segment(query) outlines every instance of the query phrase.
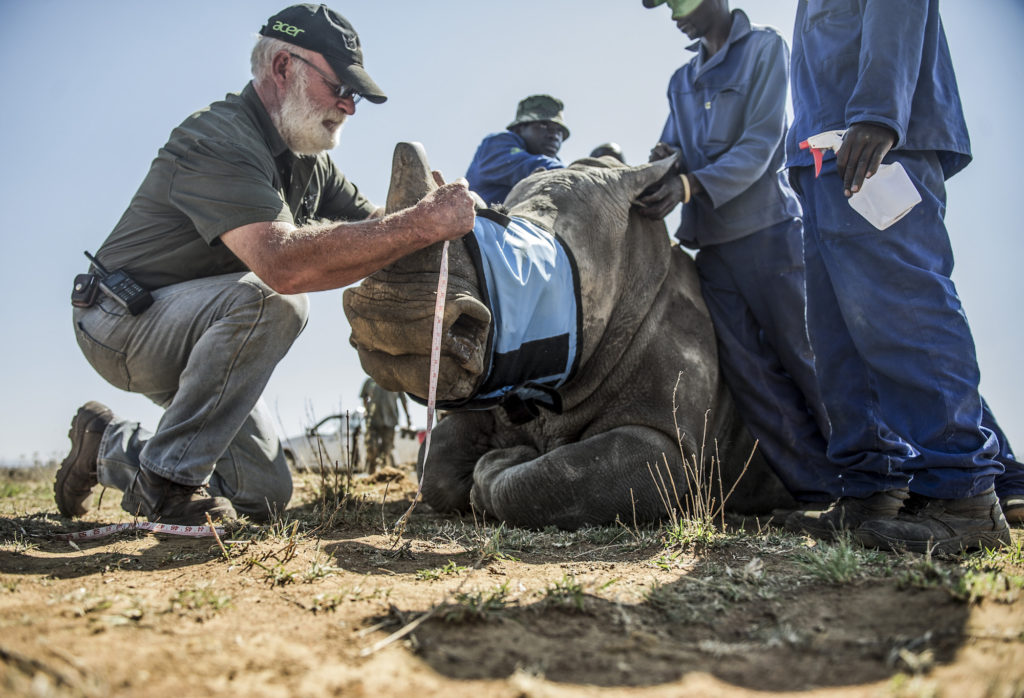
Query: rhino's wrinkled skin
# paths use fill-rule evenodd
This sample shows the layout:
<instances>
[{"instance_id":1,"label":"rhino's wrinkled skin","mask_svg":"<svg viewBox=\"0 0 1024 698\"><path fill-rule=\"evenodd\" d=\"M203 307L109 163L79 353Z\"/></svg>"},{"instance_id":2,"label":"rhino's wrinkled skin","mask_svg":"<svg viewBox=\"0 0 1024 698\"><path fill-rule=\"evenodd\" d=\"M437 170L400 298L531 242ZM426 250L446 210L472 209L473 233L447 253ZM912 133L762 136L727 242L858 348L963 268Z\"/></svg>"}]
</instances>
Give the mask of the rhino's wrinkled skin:
<instances>
[{"instance_id":1,"label":"rhino's wrinkled skin","mask_svg":"<svg viewBox=\"0 0 1024 698\"><path fill-rule=\"evenodd\" d=\"M692 464L695 454L715 455L721 466L724 491L729 491L755 446L738 417L719 373L714 336L691 257L670 243L664 225L630 212L630 203L640 191L663 176L670 161L635 167L614 167L610 160L586 159L561 170L538 173L517 184L506 201L511 213L555 231L572 251L579 269L583 319L580 363L574 377L560 389L565 409L560 416L542 409L540 417L523 425L513 425L502 410L450 412L434 429L428 462L419 464L425 501L441 512L475 509L518 526L575 528L586 525L657 520L667 513L649 466L669 464L677 492L668 498L686 504L683 458ZM440 244L405 258L344 292L344 307L364 370L384 387L426 398L432 326L441 250ZM481 301L476 272L463 240L451 243L449 280L445 306L438 401L471 397L483 377L490 312ZM434 186L421 145L401 144L396 148L388 212L411 205ZM783 487L756 456L726 506L737 512L762 512L791 503ZM677 410L673 416L673 393L678 377Z\"/></svg>"}]
</instances>

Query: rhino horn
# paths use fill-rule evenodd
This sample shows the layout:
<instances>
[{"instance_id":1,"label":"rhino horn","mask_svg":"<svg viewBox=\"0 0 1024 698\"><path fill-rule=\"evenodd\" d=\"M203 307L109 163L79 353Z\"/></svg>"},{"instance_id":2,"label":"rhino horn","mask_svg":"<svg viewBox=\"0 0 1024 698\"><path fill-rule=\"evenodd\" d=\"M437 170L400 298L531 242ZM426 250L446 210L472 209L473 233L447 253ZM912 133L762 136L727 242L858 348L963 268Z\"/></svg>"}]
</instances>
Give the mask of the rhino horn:
<instances>
[{"instance_id":1,"label":"rhino horn","mask_svg":"<svg viewBox=\"0 0 1024 698\"><path fill-rule=\"evenodd\" d=\"M386 213L392 213L413 206L438 186L434 179L428 163L424 146L417 142L398 142L394 150L390 185L386 203Z\"/></svg>"}]
</instances>

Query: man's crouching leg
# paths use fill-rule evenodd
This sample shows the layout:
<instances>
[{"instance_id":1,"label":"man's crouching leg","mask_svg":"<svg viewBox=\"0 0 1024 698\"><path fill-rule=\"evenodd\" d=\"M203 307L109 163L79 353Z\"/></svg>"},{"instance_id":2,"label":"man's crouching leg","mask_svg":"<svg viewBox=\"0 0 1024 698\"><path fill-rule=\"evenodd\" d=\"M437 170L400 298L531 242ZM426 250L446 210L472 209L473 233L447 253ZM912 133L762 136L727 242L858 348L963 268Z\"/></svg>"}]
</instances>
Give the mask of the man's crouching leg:
<instances>
[{"instance_id":1,"label":"man's crouching leg","mask_svg":"<svg viewBox=\"0 0 1024 698\"><path fill-rule=\"evenodd\" d=\"M207 514L214 521L237 519L236 511L230 501L225 498L212 496L204 486L197 487L180 484L140 468L134 481L123 495L122 507L131 514L143 515L152 522L190 526L204 525L207 521Z\"/></svg>"},{"instance_id":2,"label":"man's crouching leg","mask_svg":"<svg viewBox=\"0 0 1024 698\"><path fill-rule=\"evenodd\" d=\"M75 316L84 352L97 369L104 368L95 346L115 347L118 365L100 373L119 388L145 394L165 410L156 431L150 435L136 423L116 418L105 430L97 459L99 483L126 492L122 504L126 510L160 521L204 523L206 514L224 519L242 513L261 519L284 507L291 492L291 483L277 437L265 416L257 416L260 396L274 369L305 325L309 307L305 297L277 295L252 274L205 278L156 290L154 305L137 317Z\"/></svg>"}]
</instances>

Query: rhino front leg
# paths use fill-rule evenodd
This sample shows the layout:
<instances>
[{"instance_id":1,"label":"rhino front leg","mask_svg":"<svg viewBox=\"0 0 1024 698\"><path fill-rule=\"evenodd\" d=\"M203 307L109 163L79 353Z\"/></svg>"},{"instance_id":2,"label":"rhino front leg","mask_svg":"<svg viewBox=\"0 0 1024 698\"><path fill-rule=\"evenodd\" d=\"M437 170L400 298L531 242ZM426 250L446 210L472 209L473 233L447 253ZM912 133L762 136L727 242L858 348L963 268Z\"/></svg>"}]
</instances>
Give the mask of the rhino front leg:
<instances>
[{"instance_id":1,"label":"rhino front leg","mask_svg":"<svg viewBox=\"0 0 1024 698\"><path fill-rule=\"evenodd\" d=\"M422 492L424 501L439 513L465 512L470 510L470 492L473 482L473 471L479 457L491 447L491 437L494 427L493 419L488 412L459 412L449 414L432 430L430 451L425 467L423 461L423 445L421 445L417 465L417 475L423 482Z\"/></svg>"},{"instance_id":2,"label":"rhino front leg","mask_svg":"<svg viewBox=\"0 0 1024 698\"><path fill-rule=\"evenodd\" d=\"M679 461L679 446L661 432L641 426L623 426L575 443L564 445L539 456L535 450L521 446L491 451L481 457L473 473L472 499L474 507L513 525L534 528L552 526L572 530L588 525L612 524L617 517L625 523L633 523L634 513L638 522L656 520L666 514L656 483L648 467L664 466L663 453L667 455L680 499L684 496L685 481Z\"/></svg>"}]
</instances>

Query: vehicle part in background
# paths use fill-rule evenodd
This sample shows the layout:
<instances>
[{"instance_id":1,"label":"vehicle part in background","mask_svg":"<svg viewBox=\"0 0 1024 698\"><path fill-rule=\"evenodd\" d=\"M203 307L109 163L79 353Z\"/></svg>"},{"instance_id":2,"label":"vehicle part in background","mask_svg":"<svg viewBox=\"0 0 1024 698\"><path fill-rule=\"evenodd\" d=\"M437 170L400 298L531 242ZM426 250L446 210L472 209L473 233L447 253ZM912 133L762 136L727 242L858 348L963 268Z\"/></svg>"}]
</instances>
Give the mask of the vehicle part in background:
<instances>
[{"instance_id":1,"label":"vehicle part in background","mask_svg":"<svg viewBox=\"0 0 1024 698\"><path fill-rule=\"evenodd\" d=\"M282 439L282 448L290 468L298 472L319 471L322 467L341 470L351 467L353 472L366 472L364 435L365 417L363 408L354 411L330 415L320 420L303 434ZM424 431L420 429L396 428L394 459L399 466L411 465L415 463Z\"/></svg>"}]
</instances>

